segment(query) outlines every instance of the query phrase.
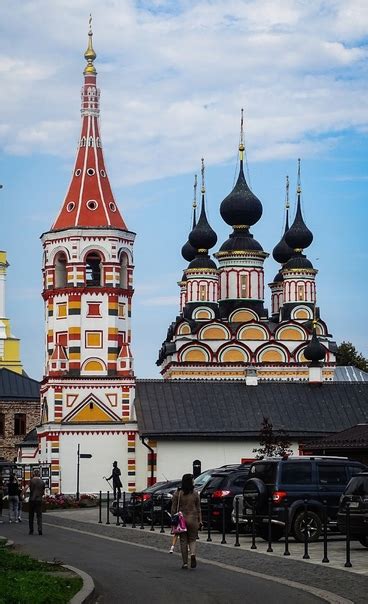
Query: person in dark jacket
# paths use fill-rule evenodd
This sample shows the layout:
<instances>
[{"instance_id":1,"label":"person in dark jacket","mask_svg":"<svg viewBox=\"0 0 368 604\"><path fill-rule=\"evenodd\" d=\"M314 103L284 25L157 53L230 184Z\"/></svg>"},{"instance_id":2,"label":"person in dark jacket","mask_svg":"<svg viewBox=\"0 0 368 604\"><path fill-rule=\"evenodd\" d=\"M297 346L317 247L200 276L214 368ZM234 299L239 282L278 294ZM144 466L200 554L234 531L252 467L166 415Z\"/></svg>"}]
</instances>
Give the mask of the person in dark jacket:
<instances>
[{"instance_id":1,"label":"person in dark jacket","mask_svg":"<svg viewBox=\"0 0 368 604\"><path fill-rule=\"evenodd\" d=\"M30 481L29 486L29 534L32 535L34 531L34 515L36 512L38 531L39 535L42 535L42 501L45 489L45 484L39 475L39 470L34 468L33 472L33 476Z\"/></svg>"},{"instance_id":2,"label":"person in dark jacket","mask_svg":"<svg viewBox=\"0 0 368 604\"><path fill-rule=\"evenodd\" d=\"M2 517L3 505L4 487L4 484L1 472L0 475L0 523L3 523Z\"/></svg>"},{"instance_id":3,"label":"person in dark jacket","mask_svg":"<svg viewBox=\"0 0 368 604\"><path fill-rule=\"evenodd\" d=\"M15 522L16 523L18 522L19 510L19 505L20 491L18 483L15 476L11 473L9 480L7 489L8 493L9 517L9 523Z\"/></svg>"},{"instance_id":4,"label":"person in dark jacket","mask_svg":"<svg viewBox=\"0 0 368 604\"><path fill-rule=\"evenodd\" d=\"M121 491L122 483L120 478L121 474L121 470L118 467L117 461L114 461L113 464L112 475L105 480L113 480L114 499L116 499L116 495L117 493L119 499L121 499Z\"/></svg>"},{"instance_id":5,"label":"person in dark jacket","mask_svg":"<svg viewBox=\"0 0 368 604\"><path fill-rule=\"evenodd\" d=\"M198 535L198 531L202 525L200 501L198 492L194 491L193 474L185 474L182 478L182 487L174 494L172 504L171 512L172 516L181 510L187 526L187 531L180 534L180 542L182 558L183 563L182 568L187 570L188 566L188 548L190 552L190 567L194 569L197 565L196 558L196 540Z\"/></svg>"}]
</instances>

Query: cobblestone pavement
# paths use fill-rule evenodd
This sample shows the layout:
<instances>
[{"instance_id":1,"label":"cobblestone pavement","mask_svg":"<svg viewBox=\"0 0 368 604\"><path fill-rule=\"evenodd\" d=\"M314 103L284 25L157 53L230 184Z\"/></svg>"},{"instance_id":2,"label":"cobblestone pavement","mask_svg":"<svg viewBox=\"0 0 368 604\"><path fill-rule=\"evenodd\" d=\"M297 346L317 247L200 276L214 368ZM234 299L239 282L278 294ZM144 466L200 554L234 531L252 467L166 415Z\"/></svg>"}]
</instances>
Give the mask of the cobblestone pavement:
<instances>
[{"instance_id":1,"label":"cobblestone pavement","mask_svg":"<svg viewBox=\"0 0 368 604\"><path fill-rule=\"evenodd\" d=\"M328 564L322 564L323 550L323 542L310 545L310 560L303 560L303 545L290 541L290 557L283 557L284 546L282 542L272 545L274 553L267 553L267 543L257 538L257 550L250 550L251 540L249 536L240 535L241 547L234 547L235 534L226 535L227 544L221 545L222 536L218 533L212 533L212 543L207 543L207 533L202 531L198 544L198 556L202 558L298 582L335 593L358 604L366 604L368 589L368 549L352 541L351 561L353 565L351 569L344 568L345 556L345 542L341 537L334 536L333 541L329 542L328 557L332 561ZM165 529L165 534L161 534L159 526L152 532L148 526L144 529L116 526L116 519L110 515L110 525L106 525L106 519L104 515L102 524L98 524L98 510L93 509L49 512L44 517L44 522L102 534L130 542L153 546L168 551L170 543L169 529Z\"/></svg>"}]
</instances>

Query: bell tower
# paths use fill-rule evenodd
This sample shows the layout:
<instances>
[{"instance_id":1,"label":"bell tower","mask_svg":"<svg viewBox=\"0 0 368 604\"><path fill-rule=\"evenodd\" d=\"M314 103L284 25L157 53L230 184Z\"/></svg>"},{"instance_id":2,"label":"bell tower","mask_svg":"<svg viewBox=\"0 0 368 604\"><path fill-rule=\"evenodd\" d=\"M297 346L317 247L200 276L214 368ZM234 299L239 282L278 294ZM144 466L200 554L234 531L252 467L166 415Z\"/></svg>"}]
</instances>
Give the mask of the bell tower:
<instances>
[{"instance_id":1,"label":"bell tower","mask_svg":"<svg viewBox=\"0 0 368 604\"><path fill-rule=\"evenodd\" d=\"M40 443L41 461L51 464L51 487L54 492L75 492L75 458L78 445L81 451L92 454L93 462L84 463L83 480L79 490L92 492L107 487L102 480L114 459L118 460L124 485L132 490L135 486L135 462L131 458L135 449L136 425L133 407L135 381L131 348L131 304L133 293L133 248L135 233L129 231L121 215L112 192L105 164L99 122L100 91L97 86L93 37L90 23L87 49L84 56L87 61L81 95L81 131L70 185L58 215L50 230L42 235L43 255L43 296L45 307L45 375L41 389L42 424L38 431ZM96 484L96 477L101 477L101 484Z\"/></svg>"}]
</instances>

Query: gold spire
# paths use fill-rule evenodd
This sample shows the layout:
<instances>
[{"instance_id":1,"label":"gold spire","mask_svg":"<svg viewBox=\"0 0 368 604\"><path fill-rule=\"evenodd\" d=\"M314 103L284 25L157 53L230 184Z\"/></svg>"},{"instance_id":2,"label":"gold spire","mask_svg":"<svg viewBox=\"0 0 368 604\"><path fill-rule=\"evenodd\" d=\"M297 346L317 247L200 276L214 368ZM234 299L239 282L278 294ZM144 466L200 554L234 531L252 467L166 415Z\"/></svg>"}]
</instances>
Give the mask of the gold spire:
<instances>
[{"instance_id":1,"label":"gold spire","mask_svg":"<svg viewBox=\"0 0 368 604\"><path fill-rule=\"evenodd\" d=\"M245 148L244 143L244 133L243 129L244 115L244 111L242 107L241 112L241 119L240 136L239 149L239 153L240 161L243 161L244 157L244 152Z\"/></svg>"},{"instance_id":2,"label":"gold spire","mask_svg":"<svg viewBox=\"0 0 368 604\"><path fill-rule=\"evenodd\" d=\"M317 323L317 318L316 303L314 303L313 310L313 322L312 320L313 329L316 329Z\"/></svg>"},{"instance_id":3,"label":"gold spire","mask_svg":"<svg viewBox=\"0 0 368 604\"><path fill-rule=\"evenodd\" d=\"M285 204L285 208L287 211L290 207L289 198L289 178L287 174L286 179L286 193Z\"/></svg>"},{"instance_id":4,"label":"gold spire","mask_svg":"<svg viewBox=\"0 0 368 604\"><path fill-rule=\"evenodd\" d=\"M201 174L202 180L201 193L204 194L205 192L205 188L204 171L205 171L204 164L204 158L202 158L201 161Z\"/></svg>"},{"instance_id":5,"label":"gold spire","mask_svg":"<svg viewBox=\"0 0 368 604\"><path fill-rule=\"evenodd\" d=\"M195 174L194 181L194 189L193 206L194 211L197 207L197 174Z\"/></svg>"},{"instance_id":6,"label":"gold spire","mask_svg":"<svg viewBox=\"0 0 368 604\"><path fill-rule=\"evenodd\" d=\"M298 169L297 186L297 194L300 194L301 192L301 181L300 172L301 164L301 160L302 159L298 158Z\"/></svg>"},{"instance_id":7,"label":"gold spire","mask_svg":"<svg viewBox=\"0 0 368 604\"><path fill-rule=\"evenodd\" d=\"M93 34L92 29L92 16L90 13L89 22L88 43L88 47L84 55L87 62L88 63L84 70L84 74L95 74L97 73L93 62L96 58L96 54L93 48L92 41Z\"/></svg>"}]
</instances>

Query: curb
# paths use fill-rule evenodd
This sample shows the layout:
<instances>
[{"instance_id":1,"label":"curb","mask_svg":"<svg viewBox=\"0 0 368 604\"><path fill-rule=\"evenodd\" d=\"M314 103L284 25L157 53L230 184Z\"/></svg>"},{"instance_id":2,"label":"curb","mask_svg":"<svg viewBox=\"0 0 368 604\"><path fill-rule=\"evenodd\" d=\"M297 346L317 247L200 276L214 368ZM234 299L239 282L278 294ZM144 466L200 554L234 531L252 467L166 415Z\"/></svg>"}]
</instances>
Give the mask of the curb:
<instances>
[{"instance_id":1,"label":"curb","mask_svg":"<svg viewBox=\"0 0 368 604\"><path fill-rule=\"evenodd\" d=\"M14 541L7 539L7 537L3 536L0 535L0 539L2 539L6 540L5 545L4 543L3 547L10 547L14 546Z\"/></svg>"},{"instance_id":2,"label":"curb","mask_svg":"<svg viewBox=\"0 0 368 604\"><path fill-rule=\"evenodd\" d=\"M92 602L92 598L95 590L94 582L91 576L84 571L70 565L61 565L65 568L73 572L79 576L83 580L83 585L79 592L69 601L69 604L81 604L85 603Z\"/></svg>"}]
</instances>

